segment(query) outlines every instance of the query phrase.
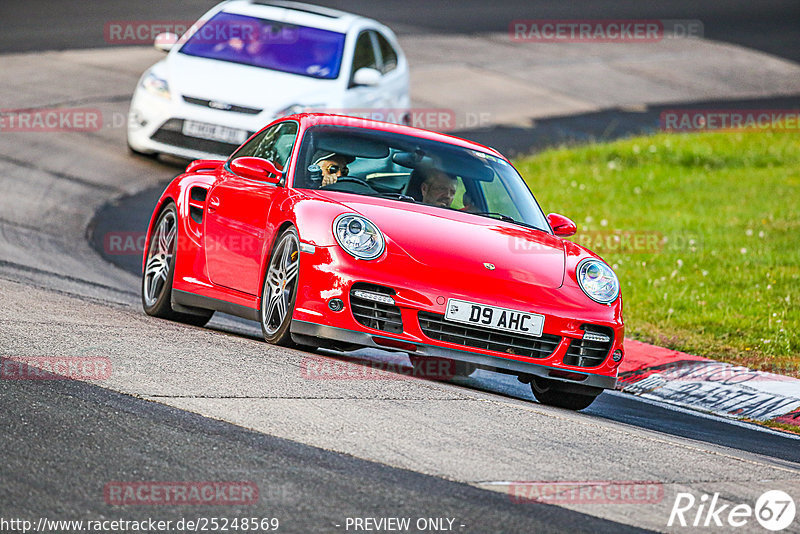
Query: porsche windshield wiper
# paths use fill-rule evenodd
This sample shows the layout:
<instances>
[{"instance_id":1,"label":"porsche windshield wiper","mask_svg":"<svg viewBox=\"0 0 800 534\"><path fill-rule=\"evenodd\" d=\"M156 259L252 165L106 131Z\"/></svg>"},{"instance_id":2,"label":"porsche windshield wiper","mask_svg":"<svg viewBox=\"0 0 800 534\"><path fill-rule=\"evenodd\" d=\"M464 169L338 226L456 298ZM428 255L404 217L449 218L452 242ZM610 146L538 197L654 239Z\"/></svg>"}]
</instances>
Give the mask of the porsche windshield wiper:
<instances>
[{"instance_id":1,"label":"porsche windshield wiper","mask_svg":"<svg viewBox=\"0 0 800 534\"><path fill-rule=\"evenodd\" d=\"M518 221L512 217L502 213L496 212L469 212L473 214L486 217L497 218L503 221L508 222L544 232L546 231L536 226L526 223L527 222Z\"/></svg>"},{"instance_id":2,"label":"porsche windshield wiper","mask_svg":"<svg viewBox=\"0 0 800 534\"><path fill-rule=\"evenodd\" d=\"M506 222L517 223L515 219L510 216L497 212L470 212L476 215L491 217L495 217Z\"/></svg>"},{"instance_id":3,"label":"porsche windshield wiper","mask_svg":"<svg viewBox=\"0 0 800 534\"><path fill-rule=\"evenodd\" d=\"M401 193L391 192L379 192L378 195L384 198L389 198L398 200L408 202L416 203L417 201L412 197Z\"/></svg>"}]
</instances>

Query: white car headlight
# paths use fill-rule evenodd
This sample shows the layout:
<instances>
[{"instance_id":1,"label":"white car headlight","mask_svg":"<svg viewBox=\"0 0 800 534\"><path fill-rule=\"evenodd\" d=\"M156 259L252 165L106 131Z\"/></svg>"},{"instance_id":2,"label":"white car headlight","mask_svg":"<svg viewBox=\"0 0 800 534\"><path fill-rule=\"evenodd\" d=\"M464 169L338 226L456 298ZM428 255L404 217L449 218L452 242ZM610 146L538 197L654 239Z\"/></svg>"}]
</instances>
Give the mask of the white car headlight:
<instances>
[{"instance_id":1,"label":"white car headlight","mask_svg":"<svg viewBox=\"0 0 800 534\"><path fill-rule=\"evenodd\" d=\"M364 217L356 214L342 214L335 219L333 225L334 236L341 247L349 254L359 259L368 260L376 259L382 254L385 246L384 237L376 225Z\"/></svg>"},{"instance_id":2,"label":"white car headlight","mask_svg":"<svg viewBox=\"0 0 800 534\"><path fill-rule=\"evenodd\" d=\"M611 268L603 262L599 260L590 258L586 259L579 263L576 272L576 277L581 288L588 297L599 303L606 304L610 304L618 298L620 290L618 278Z\"/></svg>"},{"instance_id":3,"label":"white car headlight","mask_svg":"<svg viewBox=\"0 0 800 534\"><path fill-rule=\"evenodd\" d=\"M153 94L168 99L171 97L167 81L155 75L151 72L148 72L142 80L141 84L144 89Z\"/></svg>"}]
</instances>

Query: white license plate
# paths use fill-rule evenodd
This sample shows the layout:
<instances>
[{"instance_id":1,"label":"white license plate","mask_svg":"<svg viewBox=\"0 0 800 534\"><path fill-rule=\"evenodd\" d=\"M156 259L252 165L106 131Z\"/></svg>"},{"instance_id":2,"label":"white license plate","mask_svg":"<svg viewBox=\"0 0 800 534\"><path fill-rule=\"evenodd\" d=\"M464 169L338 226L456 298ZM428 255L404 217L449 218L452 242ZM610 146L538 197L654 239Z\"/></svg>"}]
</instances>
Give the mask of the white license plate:
<instances>
[{"instance_id":1,"label":"white license plate","mask_svg":"<svg viewBox=\"0 0 800 534\"><path fill-rule=\"evenodd\" d=\"M238 145L244 142L247 138L247 131L223 126L188 120L185 120L182 129L182 133L187 136L223 142Z\"/></svg>"},{"instance_id":2,"label":"white license plate","mask_svg":"<svg viewBox=\"0 0 800 534\"><path fill-rule=\"evenodd\" d=\"M493 329L500 330L536 337L540 337L543 331L544 315L480 304L456 299L449 299L445 316L447 320Z\"/></svg>"}]
</instances>

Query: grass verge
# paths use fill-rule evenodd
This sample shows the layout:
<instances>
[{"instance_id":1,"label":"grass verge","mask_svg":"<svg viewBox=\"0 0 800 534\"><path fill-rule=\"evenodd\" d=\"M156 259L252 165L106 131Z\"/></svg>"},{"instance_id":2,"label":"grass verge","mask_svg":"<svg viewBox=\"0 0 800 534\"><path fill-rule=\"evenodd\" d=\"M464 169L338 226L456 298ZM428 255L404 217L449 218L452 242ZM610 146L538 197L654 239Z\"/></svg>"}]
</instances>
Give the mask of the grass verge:
<instances>
[{"instance_id":1,"label":"grass verge","mask_svg":"<svg viewBox=\"0 0 800 534\"><path fill-rule=\"evenodd\" d=\"M800 377L800 139L796 132L718 132L695 134L662 134L576 148L552 150L514 162L546 212L560 212L578 223L578 233L572 239L595 251L613 267L621 280L627 337L735 364Z\"/></svg>"}]
</instances>

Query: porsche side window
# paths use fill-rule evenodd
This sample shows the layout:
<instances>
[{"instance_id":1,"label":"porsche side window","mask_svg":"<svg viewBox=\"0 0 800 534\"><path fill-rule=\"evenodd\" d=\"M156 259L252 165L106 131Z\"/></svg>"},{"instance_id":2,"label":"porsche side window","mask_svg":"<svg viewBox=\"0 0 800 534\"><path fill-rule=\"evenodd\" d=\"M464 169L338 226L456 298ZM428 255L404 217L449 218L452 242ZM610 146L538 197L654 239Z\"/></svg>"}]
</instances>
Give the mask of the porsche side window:
<instances>
[{"instance_id":1,"label":"porsche side window","mask_svg":"<svg viewBox=\"0 0 800 534\"><path fill-rule=\"evenodd\" d=\"M298 127L296 122L283 122L268 129L263 132L239 149L234 155L233 159L249 156L262 158L277 164L281 167L284 168L290 156L293 145L296 138Z\"/></svg>"},{"instance_id":2,"label":"porsche side window","mask_svg":"<svg viewBox=\"0 0 800 534\"><path fill-rule=\"evenodd\" d=\"M254 156L262 158L278 164L284 168L290 156L297 132L297 123L293 122L285 122L278 125L267 134L264 139L259 145Z\"/></svg>"},{"instance_id":3,"label":"porsche side window","mask_svg":"<svg viewBox=\"0 0 800 534\"><path fill-rule=\"evenodd\" d=\"M271 130L265 130L253 138L242 146L232 155L231 160L241 157L254 156L256 150L259 145L270 131Z\"/></svg>"},{"instance_id":4,"label":"porsche side window","mask_svg":"<svg viewBox=\"0 0 800 534\"><path fill-rule=\"evenodd\" d=\"M353 64L351 75L351 83L355 72L362 68L369 68L378 69L378 63L370 32L362 32L359 36L356 42Z\"/></svg>"},{"instance_id":5,"label":"porsche side window","mask_svg":"<svg viewBox=\"0 0 800 534\"><path fill-rule=\"evenodd\" d=\"M383 74L390 72L395 69L396 69L398 61L397 53L385 37L380 32L376 33L382 60L382 66L381 70Z\"/></svg>"}]
</instances>

